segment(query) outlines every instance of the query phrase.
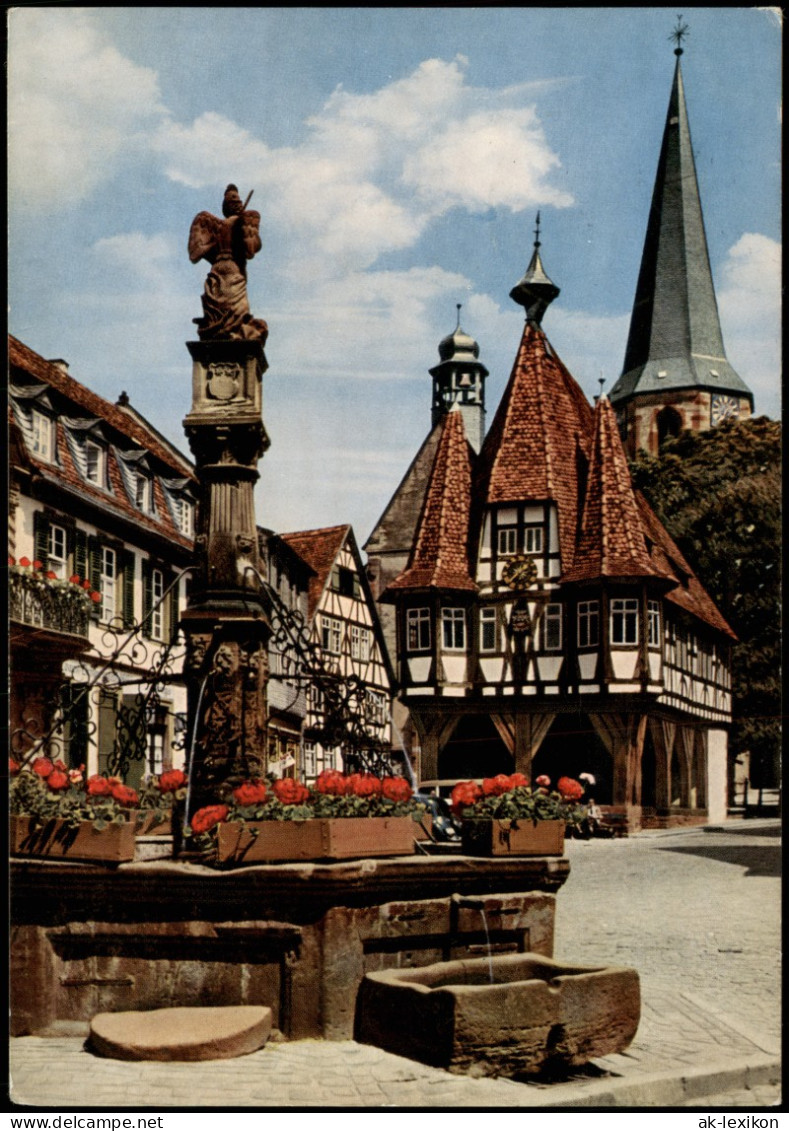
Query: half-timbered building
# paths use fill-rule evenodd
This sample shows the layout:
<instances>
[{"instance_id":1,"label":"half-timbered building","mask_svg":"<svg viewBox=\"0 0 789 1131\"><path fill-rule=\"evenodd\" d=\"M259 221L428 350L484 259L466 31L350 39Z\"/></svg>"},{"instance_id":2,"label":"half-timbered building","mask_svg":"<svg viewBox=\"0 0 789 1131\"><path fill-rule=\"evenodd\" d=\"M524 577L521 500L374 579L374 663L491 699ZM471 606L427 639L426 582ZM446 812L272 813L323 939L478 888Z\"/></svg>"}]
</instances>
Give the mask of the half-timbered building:
<instances>
[{"instance_id":1,"label":"half-timbered building","mask_svg":"<svg viewBox=\"0 0 789 1131\"><path fill-rule=\"evenodd\" d=\"M348 771L356 768L354 723L378 742L388 755L391 744L391 700L392 674L379 617L352 528L346 524L332 527L280 535L281 541L301 558L312 571L308 588L308 623L312 641L327 677L308 684L302 758L299 776L309 783L324 769L335 768ZM337 676L336 686L332 687L331 675ZM356 685L362 697L353 692Z\"/></svg>"},{"instance_id":2,"label":"half-timbered building","mask_svg":"<svg viewBox=\"0 0 789 1131\"><path fill-rule=\"evenodd\" d=\"M645 500L633 490L613 408L604 396L592 408L540 326L547 306L559 293L542 268L538 239L527 273L510 295L526 309L526 324L509 381L479 455L468 441L461 408L452 403L429 435L432 458L424 458L421 495L406 478L368 542L370 568L380 600L395 610L398 695L417 734L420 780L444 782L519 770L528 776L590 773L595 779L595 801L621 813L629 827L719 818L725 814L727 727L730 720L729 647L733 634ZM385 517L408 514L395 530ZM407 565L395 573L398 555Z\"/></svg>"},{"instance_id":3,"label":"half-timbered building","mask_svg":"<svg viewBox=\"0 0 789 1131\"><path fill-rule=\"evenodd\" d=\"M134 409L125 393L113 405L74 379L63 360L48 361L11 336L9 340L9 569L12 750L23 754L45 738L60 713L65 722L47 745L73 765L85 764L89 773L105 772L111 764L134 786L147 773L183 764L186 703L179 658L169 659L185 597L194 536L195 480L191 463Z\"/></svg>"}]
</instances>

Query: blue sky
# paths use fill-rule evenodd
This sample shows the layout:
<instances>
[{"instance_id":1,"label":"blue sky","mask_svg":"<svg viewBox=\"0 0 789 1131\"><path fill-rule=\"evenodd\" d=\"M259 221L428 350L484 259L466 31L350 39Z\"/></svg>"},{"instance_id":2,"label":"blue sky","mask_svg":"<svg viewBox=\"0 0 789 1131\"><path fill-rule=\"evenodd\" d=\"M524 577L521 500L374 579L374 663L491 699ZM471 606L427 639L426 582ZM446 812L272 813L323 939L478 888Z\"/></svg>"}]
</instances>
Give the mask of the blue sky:
<instances>
[{"instance_id":1,"label":"blue sky","mask_svg":"<svg viewBox=\"0 0 789 1131\"><path fill-rule=\"evenodd\" d=\"M610 390L621 366L675 59L669 38L677 13L665 8L84 8L62 6L13 9L9 18L9 328L42 356L66 358L73 376L113 402L124 389L136 408L186 452L182 421L190 406L191 363L184 343L193 336L207 264L190 265L185 248L192 217L204 208L219 213L224 185L233 180L261 213L263 250L248 268L251 311L269 322L263 416L273 444L263 460L256 498L258 523L283 531L350 522L363 544L430 427L431 378L439 341L455 326L455 303L490 372L487 389L488 422L504 389L519 342L523 314L507 296L530 258L535 214L541 209L543 264L562 292L543 322L552 344L592 399L602 374ZM780 416L780 25L775 9L703 7L682 12L689 29L682 66L713 271L728 358L754 392L757 413Z\"/></svg>"}]
</instances>

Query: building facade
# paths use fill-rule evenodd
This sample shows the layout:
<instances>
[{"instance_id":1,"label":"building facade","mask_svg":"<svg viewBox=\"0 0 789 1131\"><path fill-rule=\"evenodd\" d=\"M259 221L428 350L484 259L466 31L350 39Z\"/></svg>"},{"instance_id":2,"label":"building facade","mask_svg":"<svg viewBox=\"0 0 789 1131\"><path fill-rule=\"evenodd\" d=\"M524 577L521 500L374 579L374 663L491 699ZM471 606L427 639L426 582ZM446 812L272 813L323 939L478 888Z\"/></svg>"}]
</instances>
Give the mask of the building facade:
<instances>
[{"instance_id":1,"label":"building facade","mask_svg":"<svg viewBox=\"0 0 789 1131\"><path fill-rule=\"evenodd\" d=\"M64 361L47 361L14 338L10 338L9 582L11 641L11 748L22 755L42 741L74 767L84 763L89 773L120 770L127 783L137 785L145 773L184 764L186 706L176 635L192 558L196 485L191 464L133 409L124 393L114 406L72 378Z\"/></svg>"},{"instance_id":2,"label":"building facade","mask_svg":"<svg viewBox=\"0 0 789 1131\"><path fill-rule=\"evenodd\" d=\"M672 86L632 314L622 374L611 391L610 400L616 411L621 435L630 456L642 449L656 455L662 440L683 430L703 431L732 419L743 419L753 412L753 395L726 358L710 264L689 125L680 60L683 49L678 46Z\"/></svg>"},{"instance_id":3,"label":"building facade","mask_svg":"<svg viewBox=\"0 0 789 1131\"><path fill-rule=\"evenodd\" d=\"M460 407L452 405L431 431L429 453L422 448L424 490L419 497L407 475L367 544L379 600L394 610L399 697L417 737L420 780L444 782L517 770L529 776L592 773L596 780L596 801L621 813L631 828L725 815L727 726L730 720L729 629L648 504L633 491L612 405L602 397L593 409L545 336L540 319L558 291L544 272L537 241L528 270L510 295L526 309L526 324L507 388L479 453L469 444ZM409 516L414 534L406 547L409 522L400 522L398 546L385 520L397 513ZM408 564L394 574L399 554Z\"/></svg>"},{"instance_id":4,"label":"building facade","mask_svg":"<svg viewBox=\"0 0 789 1131\"><path fill-rule=\"evenodd\" d=\"M385 759L391 760L392 733L391 720L392 674L379 617L352 528L346 525L280 535L281 541L301 558L311 570L308 591L307 623L318 677L306 688L306 714L300 778L310 783L325 769L336 768L346 772L361 768L357 758L359 739L364 740L362 730L373 737Z\"/></svg>"}]
</instances>

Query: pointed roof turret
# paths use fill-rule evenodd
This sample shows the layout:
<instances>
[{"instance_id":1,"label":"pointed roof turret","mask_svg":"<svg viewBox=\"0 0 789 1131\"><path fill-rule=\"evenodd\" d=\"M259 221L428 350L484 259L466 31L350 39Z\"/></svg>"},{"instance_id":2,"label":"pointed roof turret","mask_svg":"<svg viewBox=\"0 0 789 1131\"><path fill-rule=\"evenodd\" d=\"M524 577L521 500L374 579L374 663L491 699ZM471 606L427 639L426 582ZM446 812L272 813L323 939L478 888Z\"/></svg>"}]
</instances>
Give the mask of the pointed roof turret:
<instances>
[{"instance_id":1,"label":"pointed roof turret","mask_svg":"<svg viewBox=\"0 0 789 1131\"><path fill-rule=\"evenodd\" d=\"M553 350L543 330L532 321L527 320L509 381L480 454L476 497L480 506L508 503L519 500L553 500L558 506L560 551L565 568L573 561L579 502L579 468L587 460L593 415L591 407L579 386Z\"/></svg>"},{"instance_id":2,"label":"pointed roof turret","mask_svg":"<svg viewBox=\"0 0 789 1131\"><path fill-rule=\"evenodd\" d=\"M609 578L631 579L662 576L661 572L651 561L623 447L619 435L615 415L607 397L601 395L597 400L594 415L594 437L578 546L573 566L562 575L564 581L587 581Z\"/></svg>"},{"instance_id":3,"label":"pointed roof turret","mask_svg":"<svg viewBox=\"0 0 789 1131\"><path fill-rule=\"evenodd\" d=\"M550 304L559 294L561 290L548 278L542 263L539 250L541 243L539 238L540 230L540 215L538 211L536 219L534 250L529 264L523 277L510 292L510 297L517 303L525 308L527 321L540 325L545 312Z\"/></svg>"},{"instance_id":4,"label":"pointed roof turret","mask_svg":"<svg viewBox=\"0 0 789 1131\"><path fill-rule=\"evenodd\" d=\"M710 264L688 121L680 58L683 52L681 42L688 29L680 23L671 36L677 44L675 69L641 262L622 374L611 392L611 402L617 404L631 399L634 395L698 387L741 394L753 399L750 391L728 361L725 354Z\"/></svg>"},{"instance_id":5,"label":"pointed roof turret","mask_svg":"<svg viewBox=\"0 0 789 1131\"><path fill-rule=\"evenodd\" d=\"M475 592L477 587L472 578L469 557L469 532L472 454L465 433L461 410L456 406L443 418L442 430L408 567L388 587L383 599L393 590L412 589L437 589Z\"/></svg>"}]
</instances>

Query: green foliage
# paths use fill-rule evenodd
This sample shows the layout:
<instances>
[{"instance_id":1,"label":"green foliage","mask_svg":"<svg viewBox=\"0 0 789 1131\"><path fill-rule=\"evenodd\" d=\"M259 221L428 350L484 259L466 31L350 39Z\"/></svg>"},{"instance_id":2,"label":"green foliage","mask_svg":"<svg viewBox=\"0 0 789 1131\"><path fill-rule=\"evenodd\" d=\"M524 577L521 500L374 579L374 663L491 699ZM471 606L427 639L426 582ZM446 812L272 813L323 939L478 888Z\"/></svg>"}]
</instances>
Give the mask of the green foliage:
<instances>
[{"instance_id":1,"label":"green foliage","mask_svg":"<svg viewBox=\"0 0 789 1131\"><path fill-rule=\"evenodd\" d=\"M781 423L763 417L728 423L703 433L686 432L664 444L657 458L641 452L631 466L634 486L641 490L678 545L716 605L739 638L732 651L733 727L730 744L732 756L750 750L752 782L765 785L775 785L780 748L780 561L781 532Z\"/></svg>"},{"instance_id":2,"label":"green foliage","mask_svg":"<svg viewBox=\"0 0 789 1131\"><path fill-rule=\"evenodd\" d=\"M9 791L9 809L12 814L30 818L35 826L53 819L64 820L69 828L77 828L83 821L90 821L98 831L111 824L123 824L128 818L128 811L121 808L112 797L89 797L82 788L73 784L67 789L58 792L49 789L41 777L25 769L12 779Z\"/></svg>"},{"instance_id":3,"label":"green foliage","mask_svg":"<svg viewBox=\"0 0 789 1131\"><path fill-rule=\"evenodd\" d=\"M528 787L519 787L501 794L492 794L479 798L472 806L463 808L461 815L466 818L488 818L500 820L514 819L538 821L563 819L568 826L578 826L588 816L586 807L561 796L558 792L540 789L534 790Z\"/></svg>"}]
</instances>

